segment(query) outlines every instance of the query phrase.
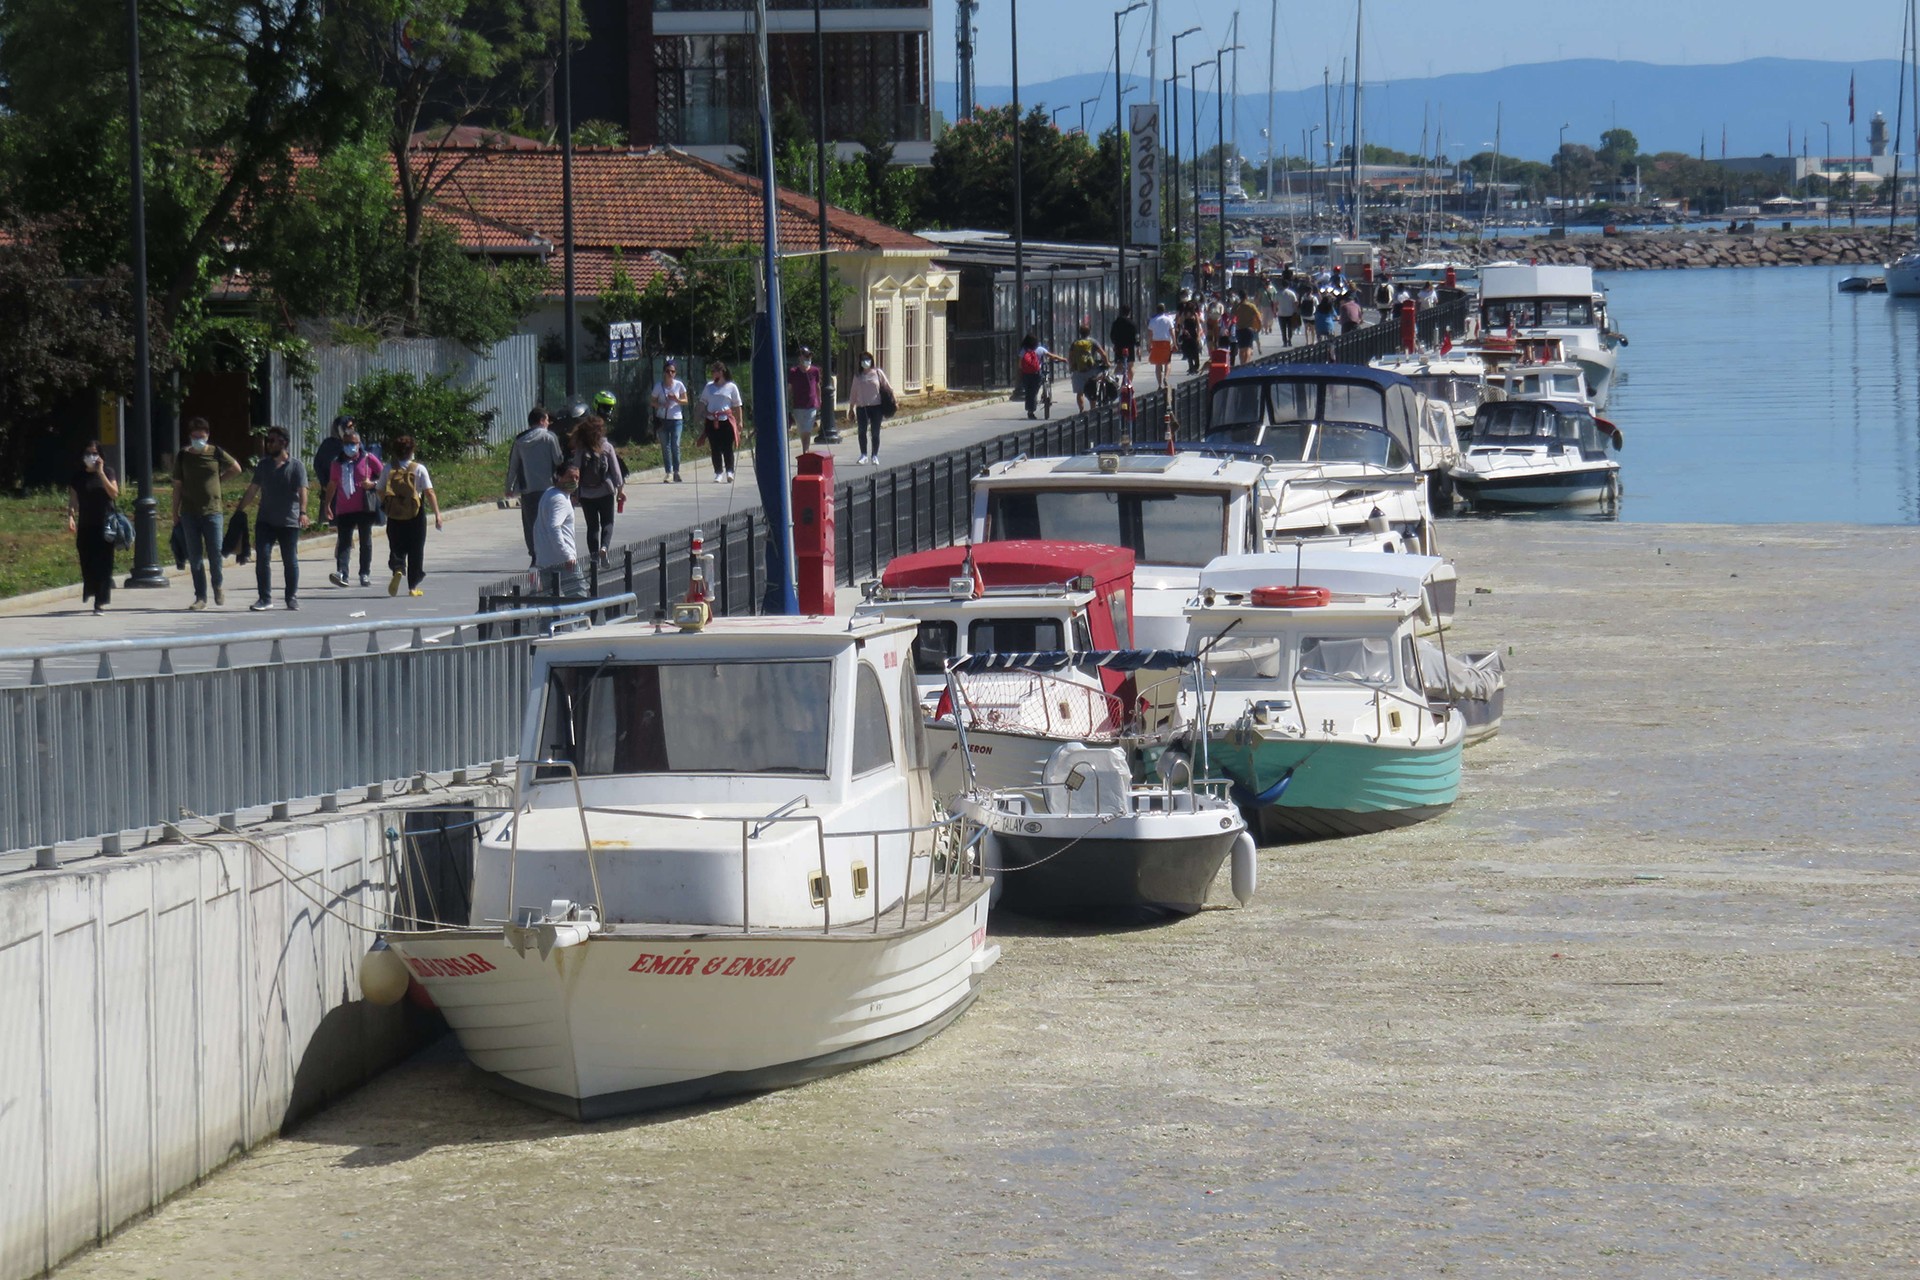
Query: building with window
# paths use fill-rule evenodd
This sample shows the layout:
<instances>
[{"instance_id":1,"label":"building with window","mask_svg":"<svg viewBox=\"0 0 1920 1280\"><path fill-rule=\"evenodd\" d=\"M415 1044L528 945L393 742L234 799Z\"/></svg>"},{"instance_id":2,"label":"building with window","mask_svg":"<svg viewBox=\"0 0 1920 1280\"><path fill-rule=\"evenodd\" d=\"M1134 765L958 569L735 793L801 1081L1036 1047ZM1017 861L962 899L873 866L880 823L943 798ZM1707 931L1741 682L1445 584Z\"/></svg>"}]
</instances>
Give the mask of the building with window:
<instances>
[{"instance_id":1,"label":"building with window","mask_svg":"<svg viewBox=\"0 0 1920 1280\"><path fill-rule=\"evenodd\" d=\"M602 118L624 124L635 147L670 145L718 162L752 142L757 116L751 0L583 0L591 38L576 60L573 91L575 120ZM897 163L928 164L933 144L931 0L821 0L828 135L837 142L855 139L877 127L893 143ZM813 0L769 0L770 87L774 102L791 101L809 120L813 119L815 59Z\"/></svg>"}]
</instances>

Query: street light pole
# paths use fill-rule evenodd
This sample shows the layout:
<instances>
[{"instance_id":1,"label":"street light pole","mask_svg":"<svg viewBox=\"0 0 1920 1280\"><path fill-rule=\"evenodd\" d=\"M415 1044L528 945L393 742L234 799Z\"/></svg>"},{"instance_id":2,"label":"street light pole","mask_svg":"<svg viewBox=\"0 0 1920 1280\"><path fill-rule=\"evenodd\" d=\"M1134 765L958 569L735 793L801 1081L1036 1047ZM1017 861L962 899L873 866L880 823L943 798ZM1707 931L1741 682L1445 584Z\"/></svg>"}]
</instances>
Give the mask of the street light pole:
<instances>
[{"instance_id":1,"label":"street light pole","mask_svg":"<svg viewBox=\"0 0 1920 1280\"><path fill-rule=\"evenodd\" d=\"M836 383L833 347L835 337L831 302L828 227L828 136L825 88L822 0L814 0L814 91L817 122L816 157L818 270L822 389L820 421L816 425L815 441L820 444L838 444ZM967 102L964 108L970 112L972 104Z\"/></svg>"},{"instance_id":2,"label":"street light pole","mask_svg":"<svg viewBox=\"0 0 1920 1280\"><path fill-rule=\"evenodd\" d=\"M134 343L134 405L124 429L131 433L136 484L134 562L131 576L124 583L127 588L158 588L167 584L158 562L157 505L153 489L153 456L152 397L149 340L148 281L141 118L141 83L138 0L127 0L129 75L129 145L131 154L130 225Z\"/></svg>"},{"instance_id":3,"label":"street light pole","mask_svg":"<svg viewBox=\"0 0 1920 1280\"><path fill-rule=\"evenodd\" d=\"M1181 236L1182 226L1180 203L1180 191L1182 178L1179 142L1180 138L1178 115L1178 83L1181 78L1178 71L1178 40L1201 31L1200 26L1193 26L1171 37L1171 60L1173 65L1172 90L1169 96L1171 107L1171 133L1174 156L1172 190L1173 195L1172 222L1176 247Z\"/></svg>"},{"instance_id":4,"label":"street light pole","mask_svg":"<svg viewBox=\"0 0 1920 1280\"><path fill-rule=\"evenodd\" d=\"M1227 151L1224 130L1224 93L1216 93L1216 123L1219 148L1217 160L1218 183L1218 223L1220 246L1220 260L1219 285L1223 291L1227 281L1227 237L1225 208L1226 200L1225 184ZM1236 43L1218 51L1216 61L1243 48L1242 44ZM1221 87L1220 78L1225 72L1224 62L1217 69L1217 87ZM1237 12L1235 26L1237 31Z\"/></svg>"},{"instance_id":5,"label":"street light pole","mask_svg":"<svg viewBox=\"0 0 1920 1280\"><path fill-rule=\"evenodd\" d=\"M1013 134L1013 222L1016 286L1015 312L1016 328L1023 336L1026 329L1026 319L1024 248L1022 124L1019 95L1018 54L1018 0L1009 0L1010 16Z\"/></svg>"},{"instance_id":6,"label":"street light pole","mask_svg":"<svg viewBox=\"0 0 1920 1280\"><path fill-rule=\"evenodd\" d=\"M560 64L558 77L560 128L562 160L563 242L563 320L565 335L565 392L570 406L578 396L578 329L575 294L573 179L573 150L571 97L570 0L560 0Z\"/></svg>"},{"instance_id":7,"label":"street light pole","mask_svg":"<svg viewBox=\"0 0 1920 1280\"><path fill-rule=\"evenodd\" d=\"M1128 215L1130 200L1128 185L1128 155L1127 132L1123 126L1121 38L1123 20L1126 15L1147 7L1146 0L1135 0L1132 4L1114 13L1116 174L1117 231L1116 248L1116 309L1125 302L1127 294L1126 254L1128 239ZM1147 94L1151 98L1151 84Z\"/></svg>"},{"instance_id":8,"label":"street light pole","mask_svg":"<svg viewBox=\"0 0 1920 1280\"><path fill-rule=\"evenodd\" d=\"M1088 105L1094 104L1099 101L1099 94L1083 100L1079 103L1080 121L1080 131L1083 136L1087 135L1086 118L1086 109Z\"/></svg>"},{"instance_id":9,"label":"street light pole","mask_svg":"<svg viewBox=\"0 0 1920 1280\"><path fill-rule=\"evenodd\" d=\"M1218 58L1198 62L1190 68L1189 78L1191 126L1195 182L1193 205L1194 231L1193 262L1194 294L1201 294L1202 207L1198 185L1199 167L1201 162L1198 144L1198 115L1197 92L1199 69L1213 65L1218 73Z\"/></svg>"},{"instance_id":10,"label":"street light pole","mask_svg":"<svg viewBox=\"0 0 1920 1280\"><path fill-rule=\"evenodd\" d=\"M1560 204L1560 227L1562 238L1566 233L1566 170L1567 166L1564 148L1564 136L1569 127L1566 123L1559 127L1559 143L1555 158L1559 170Z\"/></svg>"}]
</instances>

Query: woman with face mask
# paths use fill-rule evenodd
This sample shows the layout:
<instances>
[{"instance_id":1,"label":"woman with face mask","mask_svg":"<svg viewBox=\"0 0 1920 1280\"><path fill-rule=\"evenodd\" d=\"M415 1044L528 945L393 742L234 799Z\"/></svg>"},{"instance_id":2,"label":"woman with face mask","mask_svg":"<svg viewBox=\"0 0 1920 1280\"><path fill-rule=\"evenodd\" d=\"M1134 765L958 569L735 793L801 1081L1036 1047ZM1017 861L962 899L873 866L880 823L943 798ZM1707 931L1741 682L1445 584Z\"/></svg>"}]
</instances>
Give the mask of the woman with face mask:
<instances>
[{"instance_id":1,"label":"woman with face mask","mask_svg":"<svg viewBox=\"0 0 1920 1280\"><path fill-rule=\"evenodd\" d=\"M709 364L710 379L700 393L705 421L704 431L710 450L717 483L733 483L735 450L740 441L742 417L742 398L727 366L716 359Z\"/></svg>"},{"instance_id":2,"label":"woman with face mask","mask_svg":"<svg viewBox=\"0 0 1920 1280\"><path fill-rule=\"evenodd\" d=\"M881 427L886 415L885 404L893 393L884 371L877 366L871 352L862 352L858 360L858 371L853 379L849 395L849 403L855 413L860 451L859 464L876 464L880 461L878 452Z\"/></svg>"},{"instance_id":3,"label":"woman with face mask","mask_svg":"<svg viewBox=\"0 0 1920 1280\"><path fill-rule=\"evenodd\" d=\"M79 468L69 480L67 528L74 536L83 586L83 601L92 599L94 615L101 614L111 597L115 547L106 537L107 518L113 512L120 488L115 471L105 463L99 440L92 440L84 447Z\"/></svg>"},{"instance_id":4,"label":"woman with face mask","mask_svg":"<svg viewBox=\"0 0 1920 1280\"><path fill-rule=\"evenodd\" d=\"M337 587L347 587L349 560L356 531L359 539L358 578L360 586L371 586L372 532L376 517L375 497L384 467L380 459L363 450L357 429L348 425L340 437L340 447L325 484L321 506L322 520L331 520L337 528L335 551L336 570L328 580Z\"/></svg>"}]
</instances>

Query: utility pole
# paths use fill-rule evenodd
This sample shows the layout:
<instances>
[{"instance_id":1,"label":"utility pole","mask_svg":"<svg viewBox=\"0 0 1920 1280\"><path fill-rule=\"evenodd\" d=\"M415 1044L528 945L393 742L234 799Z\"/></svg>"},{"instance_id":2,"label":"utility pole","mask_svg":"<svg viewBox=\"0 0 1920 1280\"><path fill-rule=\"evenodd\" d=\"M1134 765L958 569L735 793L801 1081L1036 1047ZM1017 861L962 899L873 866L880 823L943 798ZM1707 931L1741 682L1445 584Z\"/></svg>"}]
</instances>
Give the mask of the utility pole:
<instances>
[{"instance_id":1,"label":"utility pole","mask_svg":"<svg viewBox=\"0 0 1920 1280\"><path fill-rule=\"evenodd\" d=\"M826 110L822 0L814 0L814 90L817 125L817 242L819 254L818 273L823 415L816 428L815 439L820 444L838 444L835 365L833 360L834 328L831 302L828 227L828 131ZM962 0L962 23L966 22L970 0ZM966 75L971 78L970 52ZM964 95L963 100L970 112L970 103Z\"/></svg>"},{"instance_id":2,"label":"utility pole","mask_svg":"<svg viewBox=\"0 0 1920 1280\"><path fill-rule=\"evenodd\" d=\"M167 585L158 561L157 504L153 490L153 426L148 301L148 275L144 190L144 158L141 127L141 70L138 0L127 0L129 76L130 226L134 347L134 403L123 430L132 434L132 462L136 482L134 563L131 576L125 581L126 588L155 588Z\"/></svg>"},{"instance_id":3,"label":"utility pole","mask_svg":"<svg viewBox=\"0 0 1920 1280\"><path fill-rule=\"evenodd\" d=\"M561 46L558 78L562 174L563 228L563 321L565 333L565 393L570 407L578 395L578 328L575 293L573 179L573 153L571 95L570 0L560 0L559 33Z\"/></svg>"},{"instance_id":4,"label":"utility pole","mask_svg":"<svg viewBox=\"0 0 1920 1280\"><path fill-rule=\"evenodd\" d=\"M1114 13L1116 140L1116 179L1115 194L1117 209L1116 306L1125 301L1127 294L1126 276L1129 208L1127 133L1122 124L1122 84L1121 31L1125 15L1147 6L1147 0L1135 0L1127 7ZM1150 101L1152 88L1150 83L1147 95Z\"/></svg>"},{"instance_id":5,"label":"utility pole","mask_svg":"<svg viewBox=\"0 0 1920 1280\"><path fill-rule=\"evenodd\" d=\"M1019 95L1017 0L1010 0L1010 22L1013 129L1013 220L1016 286L1015 312L1017 328L1023 336L1026 329L1026 312L1024 250L1022 124Z\"/></svg>"},{"instance_id":6,"label":"utility pole","mask_svg":"<svg viewBox=\"0 0 1920 1280\"><path fill-rule=\"evenodd\" d=\"M1277 53L1277 28L1279 0L1270 0L1269 74L1267 95L1266 168L1265 198L1270 205L1274 200L1274 165L1273 161L1275 118L1275 72Z\"/></svg>"}]
</instances>

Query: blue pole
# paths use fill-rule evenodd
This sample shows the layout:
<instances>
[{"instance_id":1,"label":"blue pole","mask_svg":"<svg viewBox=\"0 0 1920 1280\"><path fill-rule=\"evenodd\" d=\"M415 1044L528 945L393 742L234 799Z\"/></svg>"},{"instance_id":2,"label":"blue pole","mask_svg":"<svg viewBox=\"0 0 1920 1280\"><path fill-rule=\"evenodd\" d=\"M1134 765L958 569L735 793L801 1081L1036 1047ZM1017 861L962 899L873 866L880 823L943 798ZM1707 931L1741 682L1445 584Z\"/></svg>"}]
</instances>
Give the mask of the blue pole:
<instances>
[{"instance_id":1,"label":"blue pole","mask_svg":"<svg viewBox=\"0 0 1920 1280\"><path fill-rule=\"evenodd\" d=\"M762 612L792 615L799 613L791 515L787 449L784 339L768 64L766 0L755 0L757 80L762 185L764 309L754 320L756 358L752 367L755 398L755 474L767 522L767 583Z\"/></svg>"}]
</instances>

